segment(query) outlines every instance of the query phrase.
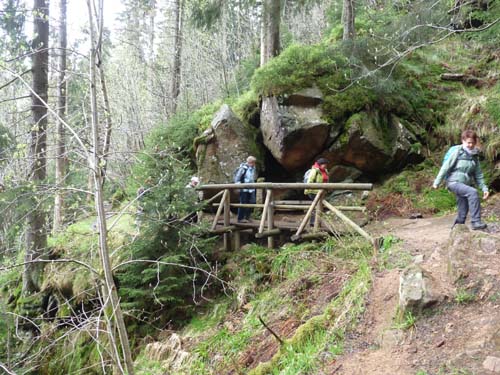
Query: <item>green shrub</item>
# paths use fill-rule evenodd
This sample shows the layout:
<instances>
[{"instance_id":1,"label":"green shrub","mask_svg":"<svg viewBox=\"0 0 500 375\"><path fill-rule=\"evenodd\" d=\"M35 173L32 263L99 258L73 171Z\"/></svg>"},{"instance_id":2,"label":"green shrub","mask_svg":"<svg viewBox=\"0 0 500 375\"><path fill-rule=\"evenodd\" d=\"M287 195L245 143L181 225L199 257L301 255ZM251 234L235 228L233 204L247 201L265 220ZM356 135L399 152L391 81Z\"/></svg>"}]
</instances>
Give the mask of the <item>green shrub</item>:
<instances>
[{"instance_id":1,"label":"green shrub","mask_svg":"<svg viewBox=\"0 0 500 375\"><path fill-rule=\"evenodd\" d=\"M186 156L193 154L193 141L200 132L208 128L216 112L220 107L223 101L216 101L202 107L194 112L178 112L171 118L166 126L159 126L154 129L151 136L148 139L149 149L154 145L169 145L172 149L176 149Z\"/></svg>"}]
</instances>

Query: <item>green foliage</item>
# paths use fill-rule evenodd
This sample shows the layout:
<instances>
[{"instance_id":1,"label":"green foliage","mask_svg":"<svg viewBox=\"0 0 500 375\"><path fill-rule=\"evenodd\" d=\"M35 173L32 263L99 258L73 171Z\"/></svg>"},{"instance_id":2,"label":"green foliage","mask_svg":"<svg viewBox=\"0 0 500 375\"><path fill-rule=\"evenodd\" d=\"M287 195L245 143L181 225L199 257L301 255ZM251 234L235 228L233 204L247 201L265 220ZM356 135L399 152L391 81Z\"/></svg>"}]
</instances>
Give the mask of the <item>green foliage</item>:
<instances>
[{"instance_id":1,"label":"green foliage","mask_svg":"<svg viewBox=\"0 0 500 375\"><path fill-rule=\"evenodd\" d=\"M190 267L199 267L201 271L209 267L210 252L213 247L213 240L201 238L202 229L179 219L199 209L196 191L185 187L190 177L189 163L175 158L172 150L168 147L170 139L160 130L154 133L147 142L148 147L133 168L133 175L129 184L129 195L133 197L140 186L142 192L137 201L136 224L140 230L134 242L121 251L123 257L131 261L117 270L118 285L124 308L137 311L136 317L152 321L161 326L172 319L178 322L188 319L192 308L193 300L198 298L198 286L203 284L206 279L205 272L194 272ZM137 329L145 328L143 324L133 327Z\"/></svg>"},{"instance_id":2,"label":"green foliage","mask_svg":"<svg viewBox=\"0 0 500 375\"><path fill-rule=\"evenodd\" d=\"M330 46L319 44L320 45L307 46L294 44L289 47L278 56L256 71L252 79L251 86L258 94L267 96L288 93L311 86L318 78L327 75L331 78L334 74L336 79L330 82L331 88L335 89L339 89L348 82L342 70L346 66L347 60L338 50Z\"/></svg>"},{"instance_id":3,"label":"green foliage","mask_svg":"<svg viewBox=\"0 0 500 375\"><path fill-rule=\"evenodd\" d=\"M345 236L339 237L331 236L326 239L321 246L322 251L341 259L349 261L364 261L371 255L372 247L366 240L354 235L352 236Z\"/></svg>"},{"instance_id":4,"label":"green foliage","mask_svg":"<svg viewBox=\"0 0 500 375\"><path fill-rule=\"evenodd\" d=\"M107 343L105 336L101 336L98 341L89 336L84 330L81 331L69 332L66 337L60 337L52 343L40 370L40 375L61 375L78 373L85 368L85 374L92 375L97 375L103 373L103 367L108 371L112 372L109 356L104 347ZM41 346L48 344L40 342ZM100 363L103 359L106 363Z\"/></svg>"},{"instance_id":5,"label":"green foliage","mask_svg":"<svg viewBox=\"0 0 500 375\"><path fill-rule=\"evenodd\" d=\"M476 298L475 294L471 291L468 290L464 288L459 288L456 293L454 298L456 303L461 304L466 304L474 301Z\"/></svg>"},{"instance_id":6,"label":"green foliage","mask_svg":"<svg viewBox=\"0 0 500 375\"><path fill-rule=\"evenodd\" d=\"M393 235L388 235L383 237L381 246L379 250L379 266L384 269L404 268L410 264L412 260L412 255L401 246L401 240Z\"/></svg>"},{"instance_id":7,"label":"green foliage","mask_svg":"<svg viewBox=\"0 0 500 375\"><path fill-rule=\"evenodd\" d=\"M256 93L250 90L239 96L233 105L233 108L238 117L242 119L246 123L254 123L256 118L261 115L260 114L259 99Z\"/></svg>"},{"instance_id":8,"label":"green foliage","mask_svg":"<svg viewBox=\"0 0 500 375\"><path fill-rule=\"evenodd\" d=\"M171 118L166 126L160 126L155 128L148 140L148 145L150 149L158 145L169 145L170 148L181 152L183 156L189 156L194 152L193 147L193 141L200 132L208 128L216 111L220 108L222 101L216 101L202 107L194 112L178 112Z\"/></svg>"},{"instance_id":9,"label":"green foliage","mask_svg":"<svg viewBox=\"0 0 500 375\"><path fill-rule=\"evenodd\" d=\"M405 316L400 316L400 314L396 314L397 319L396 320L393 325L394 328L398 329L407 330L415 328L416 323L417 319L413 314L411 311L407 311L404 315Z\"/></svg>"},{"instance_id":10,"label":"green foliage","mask_svg":"<svg viewBox=\"0 0 500 375\"><path fill-rule=\"evenodd\" d=\"M313 256L316 256L317 252L313 245L306 246L302 245L283 246L281 250L274 258L271 264L271 269L273 276L279 279L291 279L302 276L307 274L307 271L314 267L312 260L310 259L311 253L307 251L308 249L315 251Z\"/></svg>"},{"instance_id":11,"label":"green foliage","mask_svg":"<svg viewBox=\"0 0 500 375\"><path fill-rule=\"evenodd\" d=\"M432 209L436 212L441 213L449 212L455 208L456 202L455 196L451 192L446 189L438 189L426 188L423 193L422 200L420 206L421 207Z\"/></svg>"}]
</instances>

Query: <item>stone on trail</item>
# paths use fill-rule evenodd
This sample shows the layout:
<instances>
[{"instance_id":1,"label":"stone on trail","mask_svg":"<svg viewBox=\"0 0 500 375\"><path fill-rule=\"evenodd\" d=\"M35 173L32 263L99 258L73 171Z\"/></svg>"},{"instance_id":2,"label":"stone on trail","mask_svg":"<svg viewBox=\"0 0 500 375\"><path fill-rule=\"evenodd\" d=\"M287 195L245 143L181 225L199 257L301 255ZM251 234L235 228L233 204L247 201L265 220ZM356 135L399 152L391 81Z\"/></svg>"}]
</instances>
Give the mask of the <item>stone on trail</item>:
<instances>
[{"instance_id":1,"label":"stone on trail","mask_svg":"<svg viewBox=\"0 0 500 375\"><path fill-rule=\"evenodd\" d=\"M400 276L399 295L399 302L400 312L403 316L408 311L416 313L420 312L425 308L437 303L441 301L444 297L439 294L434 292L434 281L432 277L418 265L412 264L404 270Z\"/></svg>"},{"instance_id":2,"label":"stone on trail","mask_svg":"<svg viewBox=\"0 0 500 375\"><path fill-rule=\"evenodd\" d=\"M495 373L500 373L500 358L491 356L488 356L483 363L483 367L486 369Z\"/></svg>"}]
</instances>

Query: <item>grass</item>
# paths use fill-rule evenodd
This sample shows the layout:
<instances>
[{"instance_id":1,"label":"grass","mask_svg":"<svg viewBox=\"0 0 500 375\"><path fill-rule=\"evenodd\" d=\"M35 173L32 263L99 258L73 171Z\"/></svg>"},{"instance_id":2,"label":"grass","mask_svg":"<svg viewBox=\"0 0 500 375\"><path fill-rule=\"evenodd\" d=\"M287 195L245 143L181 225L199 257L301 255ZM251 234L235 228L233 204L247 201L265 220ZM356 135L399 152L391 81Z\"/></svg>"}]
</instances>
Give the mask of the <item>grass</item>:
<instances>
[{"instance_id":1,"label":"grass","mask_svg":"<svg viewBox=\"0 0 500 375\"><path fill-rule=\"evenodd\" d=\"M359 316L364 310L364 302L371 283L371 271L366 260L358 262L358 270L346 284L339 295L327 306L322 314L311 318L298 328L293 337L288 340L269 362L260 365L248 373L252 375L273 374L294 374L307 373L315 370L320 362L317 357L322 353L329 350L331 354L339 355L342 351L344 334L354 326Z\"/></svg>"},{"instance_id":2,"label":"grass","mask_svg":"<svg viewBox=\"0 0 500 375\"><path fill-rule=\"evenodd\" d=\"M463 288L459 288L456 293L454 298L456 303L461 304L467 304L473 302L476 298L475 294Z\"/></svg>"},{"instance_id":3,"label":"grass","mask_svg":"<svg viewBox=\"0 0 500 375\"><path fill-rule=\"evenodd\" d=\"M389 270L397 268L401 269L407 267L412 261L412 255L402 247L402 243L400 239L392 235L388 235L383 238L382 244L379 250L379 254L378 259L379 269L385 269Z\"/></svg>"},{"instance_id":4,"label":"grass","mask_svg":"<svg viewBox=\"0 0 500 375\"><path fill-rule=\"evenodd\" d=\"M393 328L404 330L409 330L415 328L417 319L415 315L410 311L408 311L403 315L405 316L400 317L399 318L400 314L396 314L396 320L393 325Z\"/></svg>"}]
</instances>

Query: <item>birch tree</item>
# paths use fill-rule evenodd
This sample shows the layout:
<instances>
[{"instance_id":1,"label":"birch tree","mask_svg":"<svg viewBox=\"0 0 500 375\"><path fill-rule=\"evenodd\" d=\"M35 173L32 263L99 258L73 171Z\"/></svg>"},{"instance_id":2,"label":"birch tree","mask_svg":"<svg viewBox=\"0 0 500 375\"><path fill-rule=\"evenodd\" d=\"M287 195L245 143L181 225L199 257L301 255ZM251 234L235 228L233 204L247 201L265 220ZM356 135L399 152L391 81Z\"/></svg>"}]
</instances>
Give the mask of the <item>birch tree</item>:
<instances>
[{"instance_id":1,"label":"birch tree","mask_svg":"<svg viewBox=\"0 0 500 375\"><path fill-rule=\"evenodd\" d=\"M54 208L54 214L53 231L57 232L62 228L64 215L64 202L63 193L60 188L64 185L67 164L65 138L65 128L59 118L56 123L56 148L55 171L55 180L57 188L55 193ZM67 46L67 0L60 0L59 48L58 63L57 92L57 107L58 117L63 120L65 119L66 109L66 89L67 85L66 80L67 58L66 54Z\"/></svg>"},{"instance_id":2,"label":"birch tree","mask_svg":"<svg viewBox=\"0 0 500 375\"><path fill-rule=\"evenodd\" d=\"M89 162L92 173L94 185L94 197L97 216L99 236L99 252L104 278L104 284L102 288L103 296L103 307L108 321L114 323L118 334L121 352L115 356L115 361L119 371L124 374L133 375L134 373L132 357L123 315L120 304L116 286L113 278L111 262L108 247L106 212L104 206L104 195L103 191L104 171L103 155L99 150L100 139L99 122L97 103L97 59L101 52L101 38L96 39L91 0L87 0L89 16L91 50L90 55L90 84L92 141L93 145L92 152ZM99 0L97 15L98 14L99 35L102 36L103 14L103 2ZM116 343L114 336L115 328L111 325L108 331L111 337L111 342Z\"/></svg>"}]
</instances>

